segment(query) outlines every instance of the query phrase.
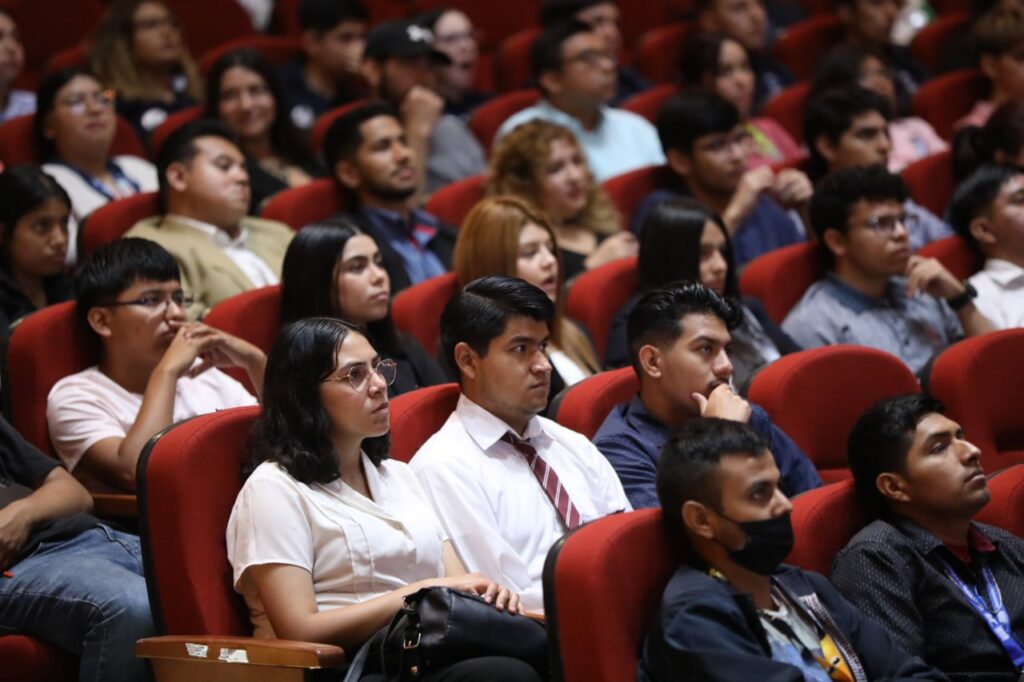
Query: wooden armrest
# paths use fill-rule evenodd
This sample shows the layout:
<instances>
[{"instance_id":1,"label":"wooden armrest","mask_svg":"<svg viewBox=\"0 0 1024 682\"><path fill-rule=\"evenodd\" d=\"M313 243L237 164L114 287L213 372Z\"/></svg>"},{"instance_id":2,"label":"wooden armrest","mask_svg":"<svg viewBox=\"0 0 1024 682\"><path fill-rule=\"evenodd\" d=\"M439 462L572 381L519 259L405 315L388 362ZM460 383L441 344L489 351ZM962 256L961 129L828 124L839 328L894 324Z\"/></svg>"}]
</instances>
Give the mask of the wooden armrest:
<instances>
[{"instance_id":1,"label":"wooden armrest","mask_svg":"<svg viewBox=\"0 0 1024 682\"><path fill-rule=\"evenodd\" d=\"M133 518L137 517L137 499L135 494L98 493L92 493L94 505L94 514L99 517L108 517Z\"/></svg>"},{"instance_id":2,"label":"wooden armrest","mask_svg":"<svg viewBox=\"0 0 1024 682\"><path fill-rule=\"evenodd\" d=\"M276 639L258 639L250 637L208 636L163 636L143 639L136 643L136 655L141 658L207 661L298 668L332 668L340 666L345 660L344 650L333 645Z\"/></svg>"},{"instance_id":3,"label":"wooden armrest","mask_svg":"<svg viewBox=\"0 0 1024 682\"><path fill-rule=\"evenodd\" d=\"M533 610L528 610L523 613L526 617L530 618L543 624L546 624L546 618L544 609L535 609Z\"/></svg>"}]
</instances>

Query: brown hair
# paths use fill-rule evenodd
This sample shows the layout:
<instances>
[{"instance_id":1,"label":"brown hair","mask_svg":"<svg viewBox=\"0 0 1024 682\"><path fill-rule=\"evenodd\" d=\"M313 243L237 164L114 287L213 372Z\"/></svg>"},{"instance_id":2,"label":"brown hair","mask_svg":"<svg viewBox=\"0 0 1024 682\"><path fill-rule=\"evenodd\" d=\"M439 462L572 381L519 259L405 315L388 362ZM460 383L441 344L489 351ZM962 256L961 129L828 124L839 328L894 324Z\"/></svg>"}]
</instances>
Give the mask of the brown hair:
<instances>
[{"instance_id":1,"label":"brown hair","mask_svg":"<svg viewBox=\"0 0 1024 682\"><path fill-rule=\"evenodd\" d=\"M516 197L502 196L483 199L475 205L466 217L460 229L453 257L453 268L461 287L478 278L490 275L516 276L520 234L526 225L535 224L548 232L554 245L559 264L558 276L560 292L564 282L564 273L554 231L543 215L526 202ZM554 344L578 364L592 373L600 370L600 364L593 346L579 327L564 316L564 295L558 295L555 319L551 332Z\"/></svg>"},{"instance_id":2,"label":"brown hair","mask_svg":"<svg viewBox=\"0 0 1024 682\"><path fill-rule=\"evenodd\" d=\"M537 178L545 169L552 145L559 140L565 140L581 150L578 140L568 128L546 121L536 119L518 126L502 138L497 145L492 156L487 191L488 195L512 195L526 200L543 210ZM611 201L591 173L588 165L587 203L577 221L581 225L600 235L612 235L620 229L620 217Z\"/></svg>"},{"instance_id":3,"label":"brown hair","mask_svg":"<svg viewBox=\"0 0 1024 682\"><path fill-rule=\"evenodd\" d=\"M996 7L983 15L978 21L973 30L976 51L979 56L986 55L998 56L1007 53L1024 42L1024 17L1014 11L1007 10Z\"/></svg>"}]
</instances>

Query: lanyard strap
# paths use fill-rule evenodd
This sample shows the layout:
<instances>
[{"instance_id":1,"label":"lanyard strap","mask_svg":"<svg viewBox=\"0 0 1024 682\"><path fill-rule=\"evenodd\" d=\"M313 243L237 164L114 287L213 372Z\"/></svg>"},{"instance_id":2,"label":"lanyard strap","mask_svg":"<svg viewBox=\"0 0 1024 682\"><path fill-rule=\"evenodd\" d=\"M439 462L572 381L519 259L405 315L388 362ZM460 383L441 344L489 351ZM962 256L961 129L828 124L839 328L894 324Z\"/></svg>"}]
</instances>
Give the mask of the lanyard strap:
<instances>
[{"instance_id":1,"label":"lanyard strap","mask_svg":"<svg viewBox=\"0 0 1024 682\"><path fill-rule=\"evenodd\" d=\"M989 604L985 603L976 588L967 585L951 566L943 560L943 566L948 577L961 591L970 604L983 619L1001 644L1017 670L1024 670L1024 646L1012 632L1008 613L1003 603L1000 590L989 568L986 566L981 569L981 576L989 598Z\"/></svg>"},{"instance_id":2,"label":"lanyard strap","mask_svg":"<svg viewBox=\"0 0 1024 682\"><path fill-rule=\"evenodd\" d=\"M61 163L76 173L96 191L109 201L113 201L119 197L114 196L105 185L96 178L83 171L75 166L62 161ZM106 168L113 178L116 186L117 185L131 189L131 194L137 194L141 191L139 184L127 176L115 162L109 161Z\"/></svg>"}]
</instances>

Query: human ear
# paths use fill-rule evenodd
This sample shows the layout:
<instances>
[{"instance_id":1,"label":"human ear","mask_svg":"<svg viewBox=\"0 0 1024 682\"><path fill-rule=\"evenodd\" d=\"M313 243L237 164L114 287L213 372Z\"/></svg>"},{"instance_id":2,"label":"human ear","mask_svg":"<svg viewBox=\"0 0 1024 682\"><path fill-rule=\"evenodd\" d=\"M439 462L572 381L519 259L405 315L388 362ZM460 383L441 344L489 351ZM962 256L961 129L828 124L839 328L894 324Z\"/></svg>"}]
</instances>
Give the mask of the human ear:
<instances>
[{"instance_id":1,"label":"human ear","mask_svg":"<svg viewBox=\"0 0 1024 682\"><path fill-rule=\"evenodd\" d=\"M355 164L348 160L339 160L333 169L335 178L344 186L351 190L357 189L361 183L361 175Z\"/></svg>"},{"instance_id":2,"label":"human ear","mask_svg":"<svg viewBox=\"0 0 1024 682\"><path fill-rule=\"evenodd\" d=\"M990 245L995 244L997 240L996 236L991 229L991 223L987 216L979 216L972 220L969 225L969 231L971 235L979 244Z\"/></svg>"},{"instance_id":3,"label":"human ear","mask_svg":"<svg viewBox=\"0 0 1024 682\"><path fill-rule=\"evenodd\" d=\"M110 309L102 307L94 307L89 310L86 319L90 327L101 337L108 338L112 336L112 331L110 327L109 318L111 313Z\"/></svg>"},{"instance_id":4,"label":"human ear","mask_svg":"<svg viewBox=\"0 0 1024 682\"><path fill-rule=\"evenodd\" d=\"M703 504L693 500L689 500L684 503L680 511L684 527L697 536L710 540L714 538L714 531L711 525L707 509Z\"/></svg>"},{"instance_id":5,"label":"human ear","mask_svg":"<svg viewBox=\"0 0 1024 682\"><path fill-rule=\"evenodd\" d=\"M691 166L689 157L679 149L669 149L665 152L668 165L674 173L685 178L689 176Z\"/></svg>"},{"instance_id":6,"label":"human ear","mask_svg":"<svg viewBox=\"0 0 1024 682\"><path fill-rule=\"evenodd\" d=\"M815 148L818 152L830 165L834 160L836 156L836 144L831 141L826 135L819 135L814 141Z\"/></svg>"},{"instance_id":7,"label":"human ear","mask_svg":"<svg viewBox=\"0 0 1024 682\"><path fill-rule=\"evenodd\" d=\"M477 374L477 365L478 357L475 351L465 342L459 342L453 350L454 362L460 373L466 378L471 379L475 379Z\"/></svg>"},{"instance_id":8,"label":"human ear","mask_svg":"<svg viewBox=\"0 0 1024 682\"><path fill-rule=\"evenodd\" d=\"M662 359L660 350L652 345L648 344L641 347L638 352L638 358L639 364L644 373L653 378L661 378L663 373Z\"/></svg>"},{"instance_id":9,"label":"human ear","mask_svg":"<svg viewBox=\"0 0 1024 682\"><path fill-rule=\"evenodd\" d=\"M982 54L979 59L979 67L987 78L994 81L996 77L997 65L997 57L990 54Z\"/></svg>"},{"instance_id":10,"label":"human ear","mask_svg":"<svg viewBox=\"0 0 1024 682\"><path fill-rule=\"evenodd\" d=\"M843 233L838 230L833 228L825 229L822 239L826 246L833 254L837 258L846 256L848 251L848 245L846 237Z\"/></svg>"},{"instance_id":11,"label":"human ear","mask_svg":"<svg viewBox=\"0 0 1024 682\"><path fill-rule=\"evenodd\" d=\"M899 475L887 472L880 474L876 479L876 487L883 496L889 499L900 502L909 502L910 498L905 489L905 483Z\"/></svg>"},{"instance_id":12,"label":"human ear","mask_svg":"<svg viewBox=\"0 0 1024 682\"><path fill-rule=\"evenodd\" d=\"M559 94L562 90L562 82L560 77L556 71L548 70L542 73L540 77L539 82L545 92L553 94Z\"/></svg>"},{"instance_id":13,"label":"human ear","mask_svg":"<svg viewBox=\"0 0 1024 682\"><path fill-rule=\"evenodd\" d=\"M363 59L360 65L360 73L371 89L375 90L380 86L382 69L380 64L374 60L370 59Z\"/></svg>"},{"instance_id":14,"label":"human ear","mask_svg":"<svg viewBox=\"0 0 1024 682\"><path fill-rule=\"evenodd\" d=\"M165 176L169 187L176 192L181 193L187 191L189 170L185 164L181 162L175 162L168 165L165 171Z\"/></svg>"}]
</instances>

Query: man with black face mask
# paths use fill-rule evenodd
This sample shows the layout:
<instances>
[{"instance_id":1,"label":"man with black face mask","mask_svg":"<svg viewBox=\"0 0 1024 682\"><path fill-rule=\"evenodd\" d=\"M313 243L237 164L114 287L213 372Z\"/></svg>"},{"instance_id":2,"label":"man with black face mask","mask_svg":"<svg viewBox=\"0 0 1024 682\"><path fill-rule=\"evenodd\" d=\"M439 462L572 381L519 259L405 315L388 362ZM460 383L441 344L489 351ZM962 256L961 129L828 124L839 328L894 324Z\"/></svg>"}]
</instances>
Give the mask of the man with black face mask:
<instances>
[{"instance_id":1,"label":"man with black face mask","mask_svg":"<svg viewBox=\"0 0 1024 682\"><path fill-rule=\"evenodd\" d=\"M667 528L673 539L681 545L684 561L667 585L652 630L645 640L637 680L647 682L687 679L706 681L722 680L795 681L944 680L946 676L900 649L885 631L849 604L823 576L780 564L792 548L791 503L778 487L780 475L773 458L760 436L745 423L704 417L686 422L667 441L659 458L657 486Z\"/></svg>"}]
</instances>

